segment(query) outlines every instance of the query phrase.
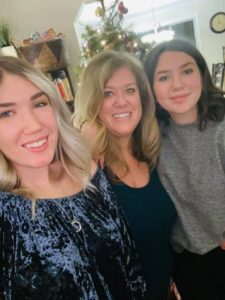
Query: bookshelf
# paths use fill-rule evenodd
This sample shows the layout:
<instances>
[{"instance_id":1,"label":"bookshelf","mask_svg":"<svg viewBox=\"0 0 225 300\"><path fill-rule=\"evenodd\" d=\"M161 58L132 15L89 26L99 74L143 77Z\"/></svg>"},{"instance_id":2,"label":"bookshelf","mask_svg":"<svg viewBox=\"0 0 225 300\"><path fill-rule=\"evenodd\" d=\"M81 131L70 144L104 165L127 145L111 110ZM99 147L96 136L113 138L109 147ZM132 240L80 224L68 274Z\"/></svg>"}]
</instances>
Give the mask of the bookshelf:
<instances>
[{"instance_id":1,"label":"bookshelf","mask_svg":"<svg viewBox=\"0 0 225 300\"><path fill-rule=\"evenodd\" d=\"M57 87L60 96L67 104L71 111L73 108L74 92L73 88L69 73L67 68L69 64L68 59L68 55L66 54L66 50L64 46L64 42L63 38L56 38L44 41L33 42L23 46L17 48L18 55L20 57L39 69L44 73L52 80L54 81Z\"/></svg>"},{"instance_id":2,"label":"bookshelf","mask_svg":"<svg viewBox=\"0 0 225 300\"><path fill-rule=\"evenodd\" d=\"M63 100L67 103L70 108L71 106L71 102L73 102L74 98L74 92L71 81L69 73L67 68L63 68L56 70L47 72L50 74L52 80L53 80L57 87L59 93Z\"/></svg>"}]
</instances>

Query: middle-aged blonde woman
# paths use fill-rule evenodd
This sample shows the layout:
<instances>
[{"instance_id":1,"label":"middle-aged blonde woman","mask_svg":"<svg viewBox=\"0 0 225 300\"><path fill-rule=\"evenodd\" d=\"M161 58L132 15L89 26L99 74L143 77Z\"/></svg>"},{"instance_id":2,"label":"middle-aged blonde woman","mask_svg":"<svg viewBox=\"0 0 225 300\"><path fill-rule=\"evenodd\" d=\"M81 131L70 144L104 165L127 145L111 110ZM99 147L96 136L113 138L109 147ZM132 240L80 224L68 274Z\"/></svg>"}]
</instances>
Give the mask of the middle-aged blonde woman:
<instances>
[{"instance_id":1,"label":"middle-aged blonde woman","mask_svg":"<svg viewBox=\"0 0 225 300\"><path fill-rule=\"evenodd\" d=\"M167 299L172 263L172 253L169 241L170 231L176 217L174 205L160 182L155 167L157 163L159 152L159 131L155 115L155 106L145 73L140 62L130 54L107 50L95 56L89 63L83 73L75 101L74 125L80 128L90 144L94 158L104 157L104 170L112 185L114 191L127 219L136 244L137 250L141 260L142 266L148 289L148 299L161 300Z\"/></svg>"}]
</instances>

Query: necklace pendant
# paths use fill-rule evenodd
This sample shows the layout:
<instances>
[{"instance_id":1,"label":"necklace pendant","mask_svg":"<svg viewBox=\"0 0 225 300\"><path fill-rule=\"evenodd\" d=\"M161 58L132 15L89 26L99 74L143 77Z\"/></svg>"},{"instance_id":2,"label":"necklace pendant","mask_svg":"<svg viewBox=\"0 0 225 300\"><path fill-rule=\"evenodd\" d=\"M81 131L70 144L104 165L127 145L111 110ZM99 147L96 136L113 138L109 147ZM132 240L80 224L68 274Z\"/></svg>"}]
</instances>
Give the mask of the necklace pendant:
<instances>
[{"instance_id":1,"label":"necklace pendant","mask_svg":"<svg viewBox=\"0 0 225 300\"><path fill-rule=\"evenodd\" d=\"M74 219L74 220L71 221L71 224L74 226L75 230L77 233L80 232L81 228L82 230L82 227L79 221L78 221Z\"/></svg>"}]
</instances>

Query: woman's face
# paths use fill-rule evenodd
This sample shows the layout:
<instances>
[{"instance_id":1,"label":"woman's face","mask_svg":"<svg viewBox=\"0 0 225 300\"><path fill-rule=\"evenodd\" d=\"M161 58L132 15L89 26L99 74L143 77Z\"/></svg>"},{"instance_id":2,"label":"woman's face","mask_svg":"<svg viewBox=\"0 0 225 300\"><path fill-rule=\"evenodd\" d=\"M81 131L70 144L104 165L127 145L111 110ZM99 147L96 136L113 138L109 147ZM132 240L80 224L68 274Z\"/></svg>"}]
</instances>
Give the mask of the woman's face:
<instances>
[{"instance_id":1,"label":"woman's face","mask_svg":"<svg viewBox=\"0 0 225 300\"><path fill-rule=\"evenodd\" d=\"M0 150L12 163L18 172L20 174L24 169L45 167L51 163L54 157L58 138L58 132L56 120L52 107L46 94L45 94L37 87L32 83L21 76L4 73L2 82L0 84Z\"/></svg>"},{"instance_id":2,"label":"woman's face","mask_svg":"<svg viewBox=\"0 0 225 300\"><path fill-rule=\"evenodd\" d=\"M194 59L189 55L183 52L177 51L166 51L161 54L155 71L153 87L156 98L161 107L168 111L174 121L179 124L186 124L195 122L197 119L197 106L202 90L202 79L200 71Z\"/></svg>"},{"instance_id":3,"label":"woman's face","mask_svg":"<svg viewBox=\"0 0 225 300\"><path fill-rule=\"evenodd\" d=\"M129 139L140 121L142 114L142 108L139 90L134 74L126 67L121 67L115 71L105 85L104 92L104 98L103 103L100 110L99 117L100 119L105 125L110 132L119 138Z\"/></svg>"}]
</instances>

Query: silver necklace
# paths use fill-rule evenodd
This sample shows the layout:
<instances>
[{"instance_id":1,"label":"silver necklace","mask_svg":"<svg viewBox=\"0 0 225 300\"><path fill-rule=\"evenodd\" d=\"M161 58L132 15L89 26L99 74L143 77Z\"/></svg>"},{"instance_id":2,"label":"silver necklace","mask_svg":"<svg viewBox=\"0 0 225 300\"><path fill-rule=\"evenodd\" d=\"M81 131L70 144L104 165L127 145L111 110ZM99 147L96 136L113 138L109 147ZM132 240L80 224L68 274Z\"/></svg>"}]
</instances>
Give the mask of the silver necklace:
<instances>
[{"instance_id":1,"label":"silver necklace","mask_svg":"<svg viewBox=\"0 0 225 300\"><path fill-rule=\"evenodd\" d=\"M55 203L64 213L67 218L68 222L72 224L76 232L76 233L80 232L82 228L81 223L76 219L77 218L73 216L73 219L71 219L66 211L60 204L53 200L54 201L54 205ZM72 213L72 209L70 206L71 211Z\"/></svg>"}]
</instances>

